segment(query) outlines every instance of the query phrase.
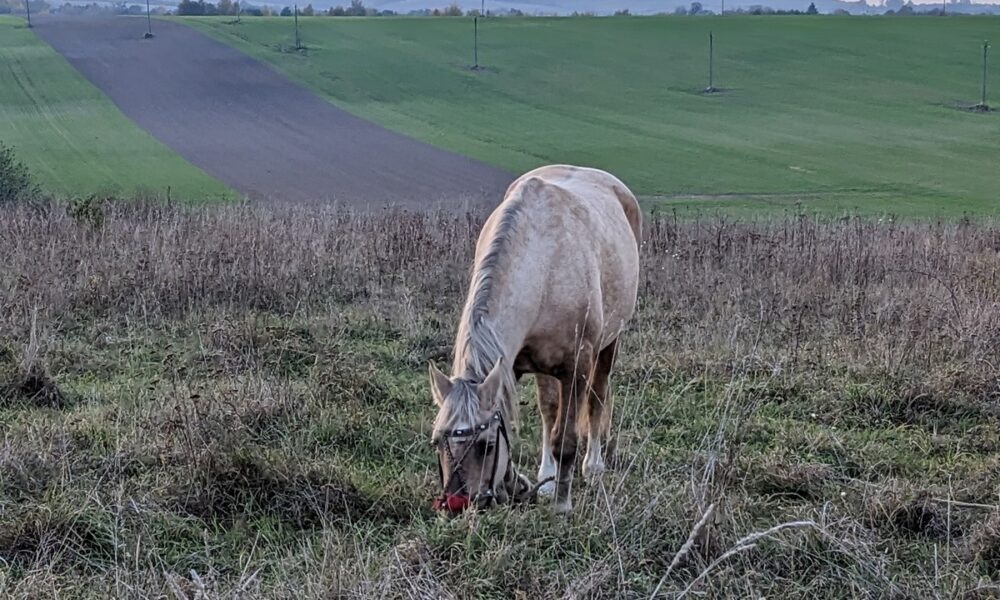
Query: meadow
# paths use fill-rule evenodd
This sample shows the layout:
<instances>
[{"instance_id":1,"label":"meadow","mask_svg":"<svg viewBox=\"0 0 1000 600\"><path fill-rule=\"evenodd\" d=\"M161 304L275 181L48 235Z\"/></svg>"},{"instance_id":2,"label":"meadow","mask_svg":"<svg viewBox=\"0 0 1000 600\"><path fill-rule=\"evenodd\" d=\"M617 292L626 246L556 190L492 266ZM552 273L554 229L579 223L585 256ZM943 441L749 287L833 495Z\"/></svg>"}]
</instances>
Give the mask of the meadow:
<instances>
[{"instance_id":1,"label":"meadow","mask_svg":"<svg viewBox=\"0 0 1000 600\"><path fill-rule=\"evenodd\" d=\"M299 18L304 49L296 52L291 18L244 18L238 25L222 18L186 18L182 21L261 59L337 105L363 117L447 149L517 172L550 162L585 164L613 171L642 196L668 208L724 209L742 215L795 211L797 206L820 212L927 217L996 214L999 191L995 161L1000 152L1000 117L966 110L979 101L983 41L996 36L996 18L735 17L731 18L575 18L489 19L480 22L480 71L473 71L473 22L466 18ZM715 35L716 94L706 94L708 32ZM999 81L995 64L989 75Z\"/></svg>"},{"instance_id":2,"label":"meadow","mask_svg":"<svg viewBox=\"0 0 1000 600\"><path fill-rule=\"evenodd\" d=\"M0 587L3 598L509 598L570 597L995 598L1000 591L1000 359L1000 230L994 222L916 223L798 216L765 222L649 217L646 224L638 316L628 330L613 383L615 449L601 487L579 490L572 516L555 518L543 503L448 519L429 510L438 477L428 435L434 412L426 381L427 360L446 367L481 214L350 213L327 208L219 206L196 208L90 202L69 207L41 204L0 207ZM522 470L534 474L539 440L532 390L524 388L515 455Z\"/></svg>"},{"instance_id":3,"label":"meadow","mask_svg":"<svg viewBox=\"0 0 1000 600\"><path fill-rule=\"evenodd\" d=\"M18 158L27 165L35 179L47 192L61 197L84 196L91 194L131 196L137 195L166 196L168 186L172 198L201 201L233 197L227 187L184 160L121 114L113 103L28 28L20 18L0 16L0 128L0 141L14 148Z\"/></svg>"}]
</instances>

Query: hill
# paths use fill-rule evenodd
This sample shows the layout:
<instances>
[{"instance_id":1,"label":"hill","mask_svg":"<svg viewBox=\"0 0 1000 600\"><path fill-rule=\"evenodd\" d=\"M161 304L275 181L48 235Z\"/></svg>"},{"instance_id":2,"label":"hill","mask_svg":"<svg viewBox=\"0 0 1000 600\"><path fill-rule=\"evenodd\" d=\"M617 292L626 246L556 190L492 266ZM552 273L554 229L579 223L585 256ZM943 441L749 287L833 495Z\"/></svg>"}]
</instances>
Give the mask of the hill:
<instances>
[{"instance_id":1,"label":"hill","mask_svg":"<svg viewBox=\"0 0 1000 600\"><path fill-rule=\"evenodd\" d=\"M306 51L288 52L294 36L291 18L246 19L238 26L221 19L188 19L183 21L269 63L341 107L390 128L516 172L547 162L570 162L608 168L644 195L701 207L737 204L753 211L799 203L825 210L930 215L996 212L1000 186L993 171L1000 148L1000 116L964 110L979 99L982 41L990 36L993 21L979 18L919 19L790 18L492 19L480 24L480 71L470 70L473 59L471 19L334 19L317 17L299 19ZM708 32L715 36L715 83L723 92L706 96Z\"/></svg>"},{"instance_id":2,"label":"hill","mask_svg":"<svg viewBox=\"0 0 1000 600\"><path fill-rule=\"evenodd\" d=\"M231 195L226 187L182 159L122 115L111 101L79 74L58 54L26 28L20 19L0 17L0 93L0 140L12 147L46 191L61 195L84 195L92 193L122 194L149 193L164 196L169 185L174 198L206 198Z\"/></svg>"}]
</instances>

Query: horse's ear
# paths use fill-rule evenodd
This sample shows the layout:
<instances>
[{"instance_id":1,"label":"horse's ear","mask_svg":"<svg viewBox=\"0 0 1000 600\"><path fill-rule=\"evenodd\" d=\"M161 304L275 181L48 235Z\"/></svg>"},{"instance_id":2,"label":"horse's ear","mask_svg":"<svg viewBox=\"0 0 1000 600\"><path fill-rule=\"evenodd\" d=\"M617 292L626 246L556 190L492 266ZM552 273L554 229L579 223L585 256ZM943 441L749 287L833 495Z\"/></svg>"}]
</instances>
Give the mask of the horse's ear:
<instances>
[{"instance_id":1,"label":"horse's ear","mask_svg":"<svg viewBox=\"0 0 1000 600\"><path fill-rule=\"evenodd\" d=\"M482 408L490 410L497 404L497 396L503 376L503 364L504 360L501 356L495 364L483 382L477 386L477 394L479 397Z\"/></svg>"},{"instance_id":2,"label":"horse's ear","mask_svg":"<svg viewBox=\"0 0 1000 600\"><path fill-rule=\"evenodd\" d=\"M435 403L439 406L443 405L445 399L451 391L452 384L449 378L437 368L433 361L429 361L429 371L432 396Z\"/></svg>"}]
</instances>

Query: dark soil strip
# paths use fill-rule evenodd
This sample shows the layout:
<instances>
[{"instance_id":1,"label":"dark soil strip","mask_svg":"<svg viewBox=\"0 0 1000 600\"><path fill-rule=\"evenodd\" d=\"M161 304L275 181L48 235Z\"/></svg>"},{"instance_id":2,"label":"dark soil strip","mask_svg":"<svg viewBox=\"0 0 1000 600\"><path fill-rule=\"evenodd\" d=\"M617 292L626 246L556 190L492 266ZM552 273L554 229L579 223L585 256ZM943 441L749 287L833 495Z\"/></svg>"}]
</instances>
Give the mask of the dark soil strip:
<instances>
[{"instance_id":1,"label":"dark soil strip","mask_svg":"<svg viewBox=\"0 0 1000 600\"><path fill-rule=\"evenodd\" d=\"M440 204L494 206L514 176L494 167L436 148L348 114L256 60L179 23L156 21L154 39L144 39L145 19L120 17L73 19L61 18L39 19L35 31L113 101L126 116L195 165L248 197L258 200L340 202L357 207L391 205L422 207Z\"/></svg>"}]
</instances>

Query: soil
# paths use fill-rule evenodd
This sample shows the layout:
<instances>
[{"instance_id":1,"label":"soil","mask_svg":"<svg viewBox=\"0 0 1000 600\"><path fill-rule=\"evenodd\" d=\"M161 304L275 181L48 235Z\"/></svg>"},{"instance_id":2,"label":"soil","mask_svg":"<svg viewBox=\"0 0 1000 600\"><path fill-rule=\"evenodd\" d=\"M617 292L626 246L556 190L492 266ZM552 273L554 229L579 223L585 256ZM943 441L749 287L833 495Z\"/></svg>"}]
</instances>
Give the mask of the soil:
<instances>
[{"instance_id":1,"label":"soil","mask_svg":"<svg viewBox=\"0 0 1000 600\"><path fill-rule=\"evenodd\" d=\"M338 202L357 207L405 206L420 207L467 205L471 208L495 207L513 176L499 169L395 133L338 108L264 64L183 24L159 20L154 23L154 38L145 38L146 20L127 17L88 18L51 17L39 20L34 31L112 100L125 115L184 158L252 200Z\"/></svg>"}]
</instances>

